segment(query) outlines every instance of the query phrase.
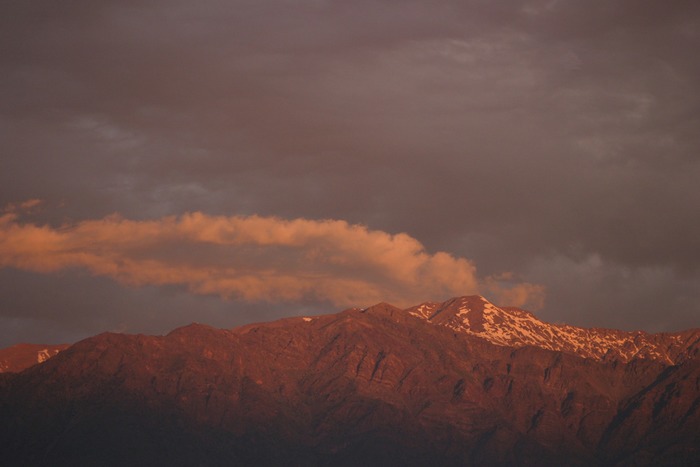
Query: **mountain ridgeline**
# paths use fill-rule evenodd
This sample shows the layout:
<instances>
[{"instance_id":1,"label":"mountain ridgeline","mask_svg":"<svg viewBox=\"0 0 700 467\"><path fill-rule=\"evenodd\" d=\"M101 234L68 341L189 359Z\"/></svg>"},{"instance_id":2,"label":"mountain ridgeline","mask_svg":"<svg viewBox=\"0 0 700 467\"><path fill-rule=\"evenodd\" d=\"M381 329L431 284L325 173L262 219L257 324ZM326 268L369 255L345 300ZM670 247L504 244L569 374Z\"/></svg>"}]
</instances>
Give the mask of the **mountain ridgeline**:
<instances>
[{"instance_id":1,"label":"mountain ridgeline","mask_svg":"<svg viewBox=\"0 0 700 467\"><path fill-rule=\"evenodd\" d=\"M0 373L0 460L5 465L188 465L343 465L486 465L521 466L568 465L700 465L700 330L655 334L546 324L524 310L497 307L478 295L403 309L384 304L322 316L293 318L223 330L193 323L163 336L101 334L75 344L46 361L16 373Z\"/></svg>"},{"instance_id":2,"label":"mountain ridgeline","mask_svg":"<svg viewBox=\"0 0 700 467\"><path fill-rule=\"evenodd\" d=\"M9 372L17 372L36 364L41 363L56 355L69 346L64 344L58 345L42 345L21 343L5 349L0 349L0 373Z\"/></svg>"}]
</instances>

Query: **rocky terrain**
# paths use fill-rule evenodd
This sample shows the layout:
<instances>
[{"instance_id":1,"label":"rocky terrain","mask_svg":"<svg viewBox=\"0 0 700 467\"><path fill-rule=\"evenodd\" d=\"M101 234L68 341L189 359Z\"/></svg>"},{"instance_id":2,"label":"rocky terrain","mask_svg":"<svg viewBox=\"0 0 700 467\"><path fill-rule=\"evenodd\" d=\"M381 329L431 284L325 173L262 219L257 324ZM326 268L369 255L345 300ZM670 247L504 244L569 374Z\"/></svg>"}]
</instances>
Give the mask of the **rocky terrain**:
<instances>
[{"instance_id":1,"label":"rocky terrain","mask_svg":"<svg viewBox=\"0 0 700 467\"><path fill-rule=\"evenodd\" d=\"M19 372L29 367L44 362L69 346L65 344L59 345L42 345L21 343L4 349L0 349L0 373L7 372Z\"/></svg>"},{"instance_id":2,"label":"rocky terrain","mask_svg":"<svg viewBox=\"0 0 700 467\"><path fill-rule=\"evenodd\" d=\"M693 354L699 346L697 329L685 332L650 334L642 331L630 332L606 329L591 329L546 323L536 318L532 313L513 307L499 308L481 296L455 298L443 303L425 303L407 310L411 314L428 320L433 323L449 327L455 330L483 338L495 344L519 348L530 345L545 349L565 352L599 360L628 362L637 358L654 360L669 364L679 363Z\"/></svg>"},{"instance_id":3,"label":"rocky terrain","mask_svg":"<svg viewBox=\"0 0 700 467\"><path fill-rule=\"evenodd\" d=\"M0 457L6 465L529 465L700 465L700 330L662 334L585 329L544 323L523 310L497 307L480 297L462 297L438 304L429 303L403 310L384 304L324 316L295 318L225 330L194 324L161 336L102 334L77 343L52 358L17 374L0 374Z\"/></svg>"}]
</instances>

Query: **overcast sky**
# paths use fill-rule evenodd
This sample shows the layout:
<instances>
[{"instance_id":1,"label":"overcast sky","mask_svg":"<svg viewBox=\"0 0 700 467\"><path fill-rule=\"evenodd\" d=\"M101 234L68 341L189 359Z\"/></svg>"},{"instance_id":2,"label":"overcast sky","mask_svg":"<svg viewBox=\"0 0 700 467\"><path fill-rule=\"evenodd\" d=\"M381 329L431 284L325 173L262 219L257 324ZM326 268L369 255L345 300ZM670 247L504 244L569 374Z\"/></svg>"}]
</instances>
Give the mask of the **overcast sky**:
<instances>
[{"instance_id":1,"label":"overcast sky","mask_svg":"<svg viewBox=\"0 0 700 467\"><path fill-rule=\"evenodd\" d=\"M0 347L19 342L70 342L103 331L158 333L195 321L223 327L287 316L333 312L383 301L407 305L478 293L501 305L521 305L545 320L579 325L666 332L700 325L700 2L643 0L567 1L334 1L24 0L0 3Z\"/></svg>"}]
</instances>

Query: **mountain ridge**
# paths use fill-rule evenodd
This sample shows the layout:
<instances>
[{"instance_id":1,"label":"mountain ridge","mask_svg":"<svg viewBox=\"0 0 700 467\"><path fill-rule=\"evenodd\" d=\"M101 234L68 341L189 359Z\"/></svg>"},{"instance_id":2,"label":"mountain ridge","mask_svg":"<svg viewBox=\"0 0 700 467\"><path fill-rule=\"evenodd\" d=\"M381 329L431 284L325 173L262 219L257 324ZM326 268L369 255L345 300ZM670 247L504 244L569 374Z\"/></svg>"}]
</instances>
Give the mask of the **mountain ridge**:
<instances>
[{"instance_id":1,"label":"mountain ridge","mask_svg":"<svg viewBox=\"0 0 700 467\"><path fill-rule=\"evenodd\" d=\"M483 338L497 345L520 347L530 345L551 350L569 352L583 357L604 360L619 360L628 362L634 358L643 358L662 361L669 364L674 364L688 357L687 351L697 352L700 342L700 329L693 329L672 333L649 333L642 331L625 331L601 328L586 328L562 324L552 324L539 320L533 313L514 307L499 307L480 296L457 297L441 303L429 302L406 309L410 314L453 329Z\"/></svg>"},{"instance_id":2,"label":"mountain ridge","mask_svg":"<svg viewBox=\"0 0 700 467\"><path fill-rule=\"evenodd\" d=\"M595 327L588 328L563 324L548 323L539 319L531 312L515 307L495 305L480 295L453 297L443 302L427 302L403 309L382 301L369 308L388 307L454 330L482 338L494 344L518 348L529 345L550 350L568 352L582 357L603 360L628 362L634 358L643 358L661 361L674 365L700 350L700 327L676 332L651 333L643 331L632 331ZM68 347L69 344L52 345L32 344L19 344L0 350L0 372L17 372L51 357ZM300 317L292 317L271 321L267 325L277 325ZM233 329L254 327L258 323L250 323ZM350 308L342 312L362 309ZM314 317L302 317L308 321Z\"/></svg>"},{"instance_id":3,"label":"mountain ridge","mask_svg":"<svg viewBox=\"0 0 700 467\"><path fill-rule=\"evenodd\" d=\"M470 333L447 325L454 316L477 323L478 313L470 317L459 300L450 304L432 321L387 304L310 317L304 316L222 330L199 324L184 325L163 336L105 333L80 341L52 358L18 373L0 375L0 460L13 465L79 465L524 465L696 465L700 458L700 361L696 351L674 364L653 358L602 359L528 345L516 346L498 345L478 335L480 327Z\"/></svg>"},{"instance_id":4,"label":"mountain ridge","mask_svg":"<svg viewBox=\"0 0 700 467\"><path fill-rule=\"evenodd\" d=\"M69 347L69 344L62 344L48 345L40 344L20 343L6 348L0 349L0 373L9 372L17 372L29 367L43 362Z\"/></svg>"}]
</instances>

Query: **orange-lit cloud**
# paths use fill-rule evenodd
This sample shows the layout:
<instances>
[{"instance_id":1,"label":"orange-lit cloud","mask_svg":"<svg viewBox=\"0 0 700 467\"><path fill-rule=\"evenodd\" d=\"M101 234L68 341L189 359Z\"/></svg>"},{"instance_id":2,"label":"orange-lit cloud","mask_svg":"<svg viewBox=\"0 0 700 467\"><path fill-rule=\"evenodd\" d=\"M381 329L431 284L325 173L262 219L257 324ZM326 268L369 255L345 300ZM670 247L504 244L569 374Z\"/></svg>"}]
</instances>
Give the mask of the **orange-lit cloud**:
<instances>
[{"instance_id":1,"label":"orange-lit cloud","mask_svg":"<svg viewBox=\"0 0 700 467\"><path fill-rule=\"evenodd\" d=\"M2 212L8 213L19 212L25 212L30 211L34 208L42 204L43 204L43 200L37 199L30 199L25 201L17 203L11 203L6 205Z\"/></svg>"},{"instance_id":2,"label":"orange-lit cloud","mask_svg":"<svg viewBox=\"0 0 700 467\"><path fill-rule=\"evenodd\" d=\"M199 212L144 221L129 220L117 215L55 227L25 223L20 220L15 208L0 216L0 267L12 267L36 272L49 273L68 268L84 268L96 275L106 276L128 285L180 285L197 294L212 294L251 301L281 301L314 300L327 301L339 306L364 305L385 301L400 305L410 305L426 300L435 300L457 295L488 293L497 301L508 299L504 304L519 306L541 302L542 287L529 284L506 285L495 279L480 280L471 261L442 252L430 254L419 241L404 233L391 234L338 220L283 219L272 217L210 216Z\"/></svg>"}]
</instances>

